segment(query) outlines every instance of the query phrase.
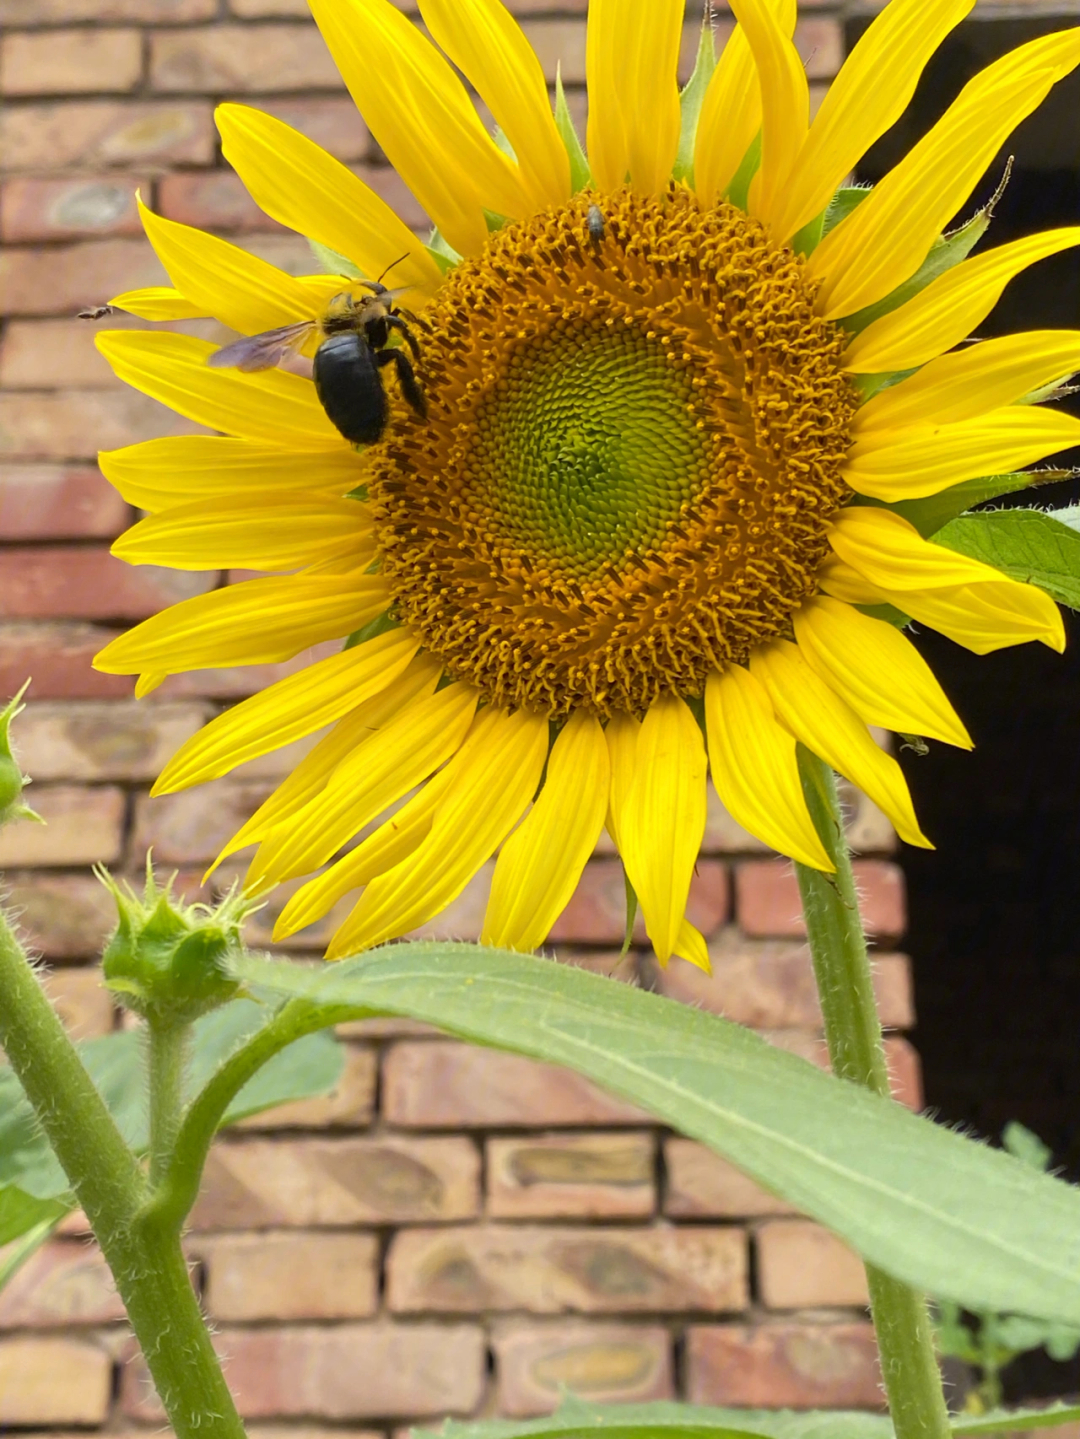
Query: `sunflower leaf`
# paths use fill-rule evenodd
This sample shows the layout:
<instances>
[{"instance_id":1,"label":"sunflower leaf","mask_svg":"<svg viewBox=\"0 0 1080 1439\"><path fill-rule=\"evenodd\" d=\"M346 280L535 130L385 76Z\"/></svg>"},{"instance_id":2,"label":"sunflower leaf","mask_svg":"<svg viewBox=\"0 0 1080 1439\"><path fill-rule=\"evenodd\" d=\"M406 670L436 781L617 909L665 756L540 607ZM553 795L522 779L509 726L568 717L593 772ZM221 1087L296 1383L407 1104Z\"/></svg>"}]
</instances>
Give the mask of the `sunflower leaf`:
<instances>
[{"instance_id":1,"label":"sunflower leaf","mask_svg":"<svg viewBox=\"0 0 1080 1439\"><path fill-rule=\"evenodd\" d=\"M393 1014L424 1020L463 1038L570 1067L720 1153L753 1178L835 1232L873 1263L907 1283L978 1311L990 1309L1080 1325L1080 1191L873 1094L769 1045L750 1031L714 1015L553 961L465 944L402 942L320 970L288 962L246 957L233 961L237 976L260 991L350 1009L354 1015Z\"/></svg>"},{"instance_id":2,"label":"sunflower leaf","mask_svg":"<svg viewBox=\"0 0 1080 1439\"><path fill-rule=\"evenodd\" d=\"M952 1432L959 1439L969 1436L975 1436L994 1433L1001 1434L1023 1433L1060 1426L1080 1419L1080 1406L1070 1405L1056 1405L1049 1408L1006 1411L993 1411L982 1416L958 1417L952 1424Z\"/></svg>"},{"instance_id":3,"label":"sunflower leaf","mask_svg":"<svg viewBox=\"0 0 1080 1439\"><path fill-rule=\"evenodd\" d=\"M41 1232L45 1235L70 1211L72 1205L62 1199L41 1199L26 1192L13 1183L0 1186L0 1247L5 1246L30 1234Z\"/></svg>"},{"instance_id":4,"label":"sunflower leaf","mask_svg":"<svg viewBox=\"0 0 1080 1439\"><path fill-rule=\"evenodd\" d=\"M1060 469L1003 474L972 479L925 498L894 502L888 506L915 526L921 535L927 538L937 533L951 520L987 501L1025 489L1072 478L1073 471Z\"/></svg>"},{"instance_id":5,"label":"sunflower leaf","mask_svg":"<svg viewBox=\"0 0 1080 1439\"><path fill-rule=\"evenodd\" d=\"M557 67L556 80L556 100L554 112L555 123L569 157L571 174L571 191L574 195L589 185L592 179L590 167L568 107L561 79L561 67Z\"/></svg>"},{"instance_id":6,"label":"sunflower leaf","mask_svg":"<svg viewBox=\"0 0 1080 1439\"><path fill-rule=\"evenodd\" d=\"M962 516L950 522L932 536L935 543L970 556L994 567L1012 578L1037 585L1059 602L1073 609L1080 609L1080 529L1074 528L1076 512L1074 508L1059 512L1064 518L1059 520L1054 513L1031 509L1007 509Z\"/></svg>"},{"instance_id":7,"label":"sunflower leaf","mask_svg":"<svg viewBox=\"0 0 1080 1439\"><path fill-rule=\"evenodd\" d=\"M323 272L329 274L346 276L357 279L365 278L357 265L351 260L319 242L309 238L308 243Z\"/></svg>"},{"instance_id":8,"label":"sunflower leaf","mask_svg":"<svg viewBox=\"0 0 1080 1439\"><path fill-rule=\"evenodd\" d=\"M673 173L673 179L692 185L694 153L699 117L704 98L717 63L714 35L711 22L710 8L705 8L694 69L680 96L681 114L681 127L678 151Z\"/></svg>"}]
</instances>

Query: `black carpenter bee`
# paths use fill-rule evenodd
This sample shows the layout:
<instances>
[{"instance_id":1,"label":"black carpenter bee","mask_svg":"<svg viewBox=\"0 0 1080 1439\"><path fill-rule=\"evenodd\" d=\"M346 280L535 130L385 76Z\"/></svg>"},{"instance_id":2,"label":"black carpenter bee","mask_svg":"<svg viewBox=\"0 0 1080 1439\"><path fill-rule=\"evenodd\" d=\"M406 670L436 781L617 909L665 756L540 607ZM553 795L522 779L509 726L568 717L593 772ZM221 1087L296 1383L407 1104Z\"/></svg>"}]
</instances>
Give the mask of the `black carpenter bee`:
<instances>
[{"instance_id":1,"label":"black carpenter bee","mask_svg":"<svg viewBox=\"0 0 1080 1439\"><path fill-rule=\"evenodd\" d=\"M428 328L425 322L395 303L397 293L384 286L380 281L357 281L371 293L358 299L347 291L334 297L321 321L302 321L237 341L212 354L206 362L213 367L234 368L246 373L269 369L297 350L316 328L324 335L313 356L313 377L318 397L333 425L353 444L373 444L381 438L388 420L388 403L380 371L394 364L403 396L420 418L426 418L426 405L409 358L402 349L388 347L392 331L402 335L414 359L419 359L419 347L409 323Z\"/></svg>"}]
</instances>

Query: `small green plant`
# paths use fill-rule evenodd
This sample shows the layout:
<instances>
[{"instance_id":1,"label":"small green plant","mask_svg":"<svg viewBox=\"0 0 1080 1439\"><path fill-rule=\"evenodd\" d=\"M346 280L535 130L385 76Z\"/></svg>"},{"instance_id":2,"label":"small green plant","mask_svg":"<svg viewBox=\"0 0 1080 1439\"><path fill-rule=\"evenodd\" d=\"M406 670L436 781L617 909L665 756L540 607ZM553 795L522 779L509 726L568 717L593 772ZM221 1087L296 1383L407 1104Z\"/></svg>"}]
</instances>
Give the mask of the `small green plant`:
<instances>
[{"instance_id":1,"label":"small green plant","mask_svg":"<svg viewBox=\"0 0 1080 1439\"><path fill-rule=\"evenodd\" d=\"M944 1357L954 1357L973 1367L979 1377L965 1399L964 1413L981 1415L1000 1406L1003 1399L1002 1372L1022 1355L1043 1348L1054 1361L1065 1362L1073 1358L1080 1347L1080 1329L1059 1323L989 1310L966 1315L960 1304L943 1299L938 1302L935 1326L938 1351ZM1050 1149L1031 1131L1014 1120L1002 1132L1002 1144L1006 1151L1034 1170L1048 1174L1052 1157Z\"/></svg>"}]
</instances>

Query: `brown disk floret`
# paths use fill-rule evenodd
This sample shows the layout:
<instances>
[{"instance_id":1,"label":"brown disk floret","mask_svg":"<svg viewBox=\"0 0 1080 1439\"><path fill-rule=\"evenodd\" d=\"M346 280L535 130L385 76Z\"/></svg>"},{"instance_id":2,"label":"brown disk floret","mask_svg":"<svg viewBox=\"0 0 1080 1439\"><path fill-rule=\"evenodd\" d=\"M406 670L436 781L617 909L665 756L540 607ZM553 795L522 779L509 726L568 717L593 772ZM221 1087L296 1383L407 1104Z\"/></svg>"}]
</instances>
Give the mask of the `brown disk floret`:
<instances>
[{"instance_id":1,"label":"brown disk floret","mask_svg":"<svg viewBox=\"0 0 1080 1439\"><path fill-rule=\"evenodd\" d=\"M474 683L493 703L561 715L580 705L641 715L661 693L701 694L708 671L786 630L789 614L813 592L830 518L851 494L840 477L856 399L839 366L844 340L836 327L816 317L802 263L790 250L773 246L762 226L728 204L704 211L690 191L675 187L664 198L589 195L493 235L483 254L454 268L430 311L420 370L430 419L398 418L391 438L370 452L369 485L381 558L401 618L454 675ZM589 234L589 204L598 202L605 219L602 239Z\"/></svg>"}]
</instances>

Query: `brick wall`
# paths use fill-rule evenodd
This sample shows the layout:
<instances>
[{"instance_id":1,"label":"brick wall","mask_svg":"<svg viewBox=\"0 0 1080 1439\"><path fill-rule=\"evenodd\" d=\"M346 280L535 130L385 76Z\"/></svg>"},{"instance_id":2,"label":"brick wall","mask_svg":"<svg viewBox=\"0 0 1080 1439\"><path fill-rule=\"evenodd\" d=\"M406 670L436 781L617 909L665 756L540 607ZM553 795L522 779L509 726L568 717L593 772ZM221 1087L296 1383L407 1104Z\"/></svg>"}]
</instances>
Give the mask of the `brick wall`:
<instances>
[{"instance_id":1,"label":"brick wall","mask_svg":"<svg viewBox=\"0 0 1080 1439\"><path fill-rule=\"evenodd\" d=\"M260 1433L381 1432L447 1413L529 1415L552 1408L563 1383L594 1399L683 1398L729 1404L877 1406L880 1397L860 1266L840 1244L707 1153L572 1075L450 1042L414 1025L382 1022L346 1027L348 1063L338 1093L245 1125L216 1147L193 1224L190 1254L243 1410ZM215 101L239 97L281 116L354 167L417 228L426 220L380 155L340 84L300 0L0 0L3 182L0 213L3 332L0 338L0 695L35 679L19 734L46 828L23 826L0 835L0 863L31 939L51 966L50 990L74 1031L89 1036L118 1021L88 962L109 923L109 902L86 868L96 861L135 875L150 844L192 894L204 865L297 757L295 747L194 792L150 802L147 787L170 753L214 713L289 667L179 676L136 705L127 680L93 673L89 658L117 629L229 577L125 567L108 555L109 542L134 518L94 468L95 451L194 428L111 378L76 310L124 289L165 280L134 216L135 186L159 213L222 233L296 274L313 268L305 242L262 217L220 159L211 117ZM712 943L712 980L678 961L661 973L643 946L619 962L624 887L617 861L599 852L554 935L559 957L727 1014L818 1063L824 1056L793 875L714 808L690 914ZM77 1425L108 1432L161 1423L102 1262L74 1222L0 1295L0 1422L45 1429ZM888 824L863 800L852 807L866 917L879 942L877 976L886 1024L901 1032L913 1023L906 959L891 949L904 929L904 896ZM550 74L561 57L572 106L583 117L585 0L520 0L517 9ZM811 2L797 34L819 94L842 55L840 16ZM484 876L428 934L473 936L483 909ZM918 1104L918 1059L899 1034L889 1041L899 1095ZM315 953L329 925L299 934L291 948ZM212 321L176 327L221 340ZM268 940L265 914L252 941Z\"/></svg>"}]
</instances>

